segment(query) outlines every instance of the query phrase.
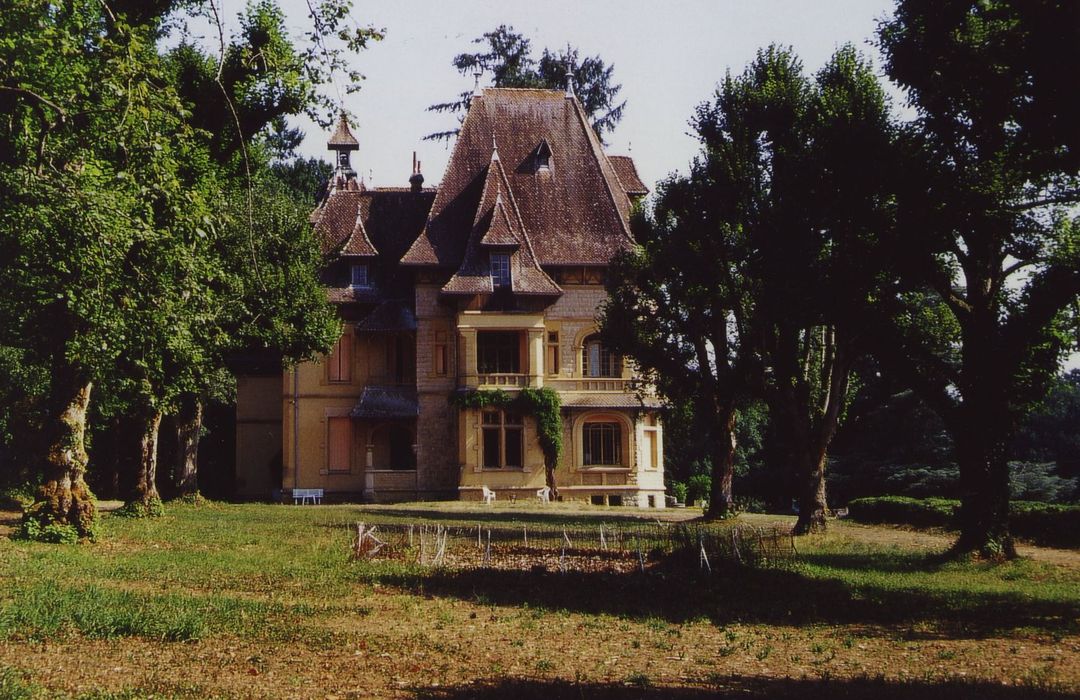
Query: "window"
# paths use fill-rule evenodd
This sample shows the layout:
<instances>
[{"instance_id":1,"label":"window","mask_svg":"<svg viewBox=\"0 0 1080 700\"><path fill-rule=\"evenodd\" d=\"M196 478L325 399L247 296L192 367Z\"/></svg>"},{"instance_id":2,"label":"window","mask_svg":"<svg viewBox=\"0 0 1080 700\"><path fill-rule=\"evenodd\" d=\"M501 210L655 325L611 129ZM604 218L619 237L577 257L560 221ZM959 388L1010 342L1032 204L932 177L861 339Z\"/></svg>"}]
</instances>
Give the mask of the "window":
<instances>
[{"instance_id":1,"label":"window","mask_svg":"<svg viewBox=\"0 0 1080 700\"><path fill-rule=\"evenodd\" d=\"M584 465L621 466L621 426L617 423L596 423L586 423L583 428Z\"/></svg>"},{"instance_id":2,"label":"window","mask_svg":"<svg viewBox=\"0 0 1080 700\"><path fill-rule=\"evenodd\" d=\"M352 441L352 423L350 417L328 417L327 422L327 472L349 472L351 464L350 456Z\"/></svg>"},{"instance_id":3,"label":"window","mask_svg":"<svg viewBox=\"0 0 1080 700\"><path fill-rule=\"evenodd\" d=\"M365 264L353 264L351 267L351 278L350 285L354 288L369 288L370 284L368 272L368 266Z\"/></svg>"},{"instance_id":4,"label":"window","mask_svg":"<svg viewBox=\"0 0 1080 700\"><path fill-rule=\"evenodd\" d=\"M339 383L347 383L351 381L352 350L352 336L351 331L347 326L345 331L334 347L327 360L328 368L328 378L330 382Z\"/></svg>"},{"instance_id":5,"label":"window","mask_svg":"<svg viewBox=\"0 0 1080 700\"><path fill-rule=\"evenodd\" d=\"M535 166L537 172L549 172L551 168L551 150L547 141L543 140L539 145L534 152L535 156Z\"/></svg>"},{"instance_id":6,"label":"window","mask_svg":"<svg viewBox=\"0 0 1080 700\"><path fill-rule=\"evenodd\" d=\"M546 373L552 376L557 376L559 373L559 335L558 331L548 331L545 357Z\"/></svg>"},{"instance_id":7,"label":"window","mask_svg":"<svg viewBox=\"0 0 1080 700\"><path fill-rule=\"evenodd\" d=\"M506 253L492 253L490 256L490 263L493 287L498 288L511 287L510 254Z\"/></svg>"},{"instance_id":8,"label":"window","mask_svg":"<svg viewBox=\"0 0 1080 700\"><path fill-rule=\"evenodd\" d=\"M434 335L433 354L433 364L434 374L438 376L446 376L448 371L448 333L445 331L435 331Z\"/></svg>"},{"instance_id":9,"label":"window","mask_svg":"<svg viewBox=\"0 0 1080 700\"><path fill-rule=\"evenodd\" d=\"M483 449L482 464L485 469L518 468L523 467L523 424L521 416L503 411L484 411L482 415L482 443Z\"/></svg>"},{"instance_id":10,"label":"window","mask_svg":"<svg viewBox=\"0 0 1080 700\"><path fill-rule=\"evenodd\" d=\"M613 353L604 346L597 335L587 337L583 347L583 360L582 365L584 375L588 377L620 377L622 373L622 364L621 359L617 354Z\"/></svg>"},{"instance_id":11,"label":"window","mask_svg":"<svg viewBox=\"0 0 1080 700\"><path fill-rule=\"evenodd\" d=\"M643 464L643 468L649 470L656 470L659 466L658 433L657 429L646 427L643 432L643 439L644 443L642 452Z\"/></svg>"},{"instance_id":12,"label":"window","mask_svg":"<svg viewBox=\"0 0 1080 700\"><path fill-rule=\"evenodd\" d=\"M478 372L483 374L500 373L516 374L521 372L521 334L517 331L478 331L477 336L477 354Z\"/></svg>"}]
</instances>

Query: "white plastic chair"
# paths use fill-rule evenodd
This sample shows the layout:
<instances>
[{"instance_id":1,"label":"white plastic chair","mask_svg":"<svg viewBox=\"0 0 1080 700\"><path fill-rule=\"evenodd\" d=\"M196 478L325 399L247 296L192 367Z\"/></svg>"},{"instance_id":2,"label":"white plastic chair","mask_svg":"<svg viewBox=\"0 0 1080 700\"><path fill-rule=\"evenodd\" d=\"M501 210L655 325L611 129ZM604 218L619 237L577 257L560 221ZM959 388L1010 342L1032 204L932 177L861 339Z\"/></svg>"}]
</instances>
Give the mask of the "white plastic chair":
<instances>
[{"instance_id":1,"label":"white plastic chair","mask_svg":"<svg viewBox=\"0 0 1080 700\"><path fill-rule=\"evenodd\" d=\"M536 494L538 499L542 503L550 503L550 495L551 491L550 487L546 486L537 490Z\"/></svg>"},{"instance_id":2,"label":"white plastic chair","mask_svg":"<svg viewBox=\"0 0 1080 700\"><path fill-rule=\"evenodd\" d=\"M483 501L489 505L493 503L496 498L496 493L490 489L486 485L482 485L482 491Z\"/></svg>"}]
</instances>

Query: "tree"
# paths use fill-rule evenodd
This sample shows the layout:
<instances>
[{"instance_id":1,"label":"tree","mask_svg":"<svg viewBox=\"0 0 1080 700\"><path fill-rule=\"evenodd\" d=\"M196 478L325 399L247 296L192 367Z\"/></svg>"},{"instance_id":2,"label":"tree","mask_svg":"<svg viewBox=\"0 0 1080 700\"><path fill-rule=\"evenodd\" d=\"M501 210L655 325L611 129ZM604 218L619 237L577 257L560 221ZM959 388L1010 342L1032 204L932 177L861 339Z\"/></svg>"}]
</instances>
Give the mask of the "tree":
<instances>
[{"instance_id":1,"label":"tree","mask_svg":"<svg viewBox=\"0 0 1080 700\"><path fill-rule=\"evenodd\" d=\"M865 175L865 160L887 153L891 140L884 97L869 65L850 47L842 48L812 81L803 74L801 63L789 50L769 46L740 76L726 78L712 101L699 106L694 123L704 148L687 179L663 189L655 220L685 229L688 240L647 232L646 255L638 257L635 284L626 287L628 267L618 267L610 318L625 320L627 328L609 327L624 340L622 347L645 367L662 373L675 372L677 388L711 404L724 404L724 410L700 414L719 426L735 419L727 413L756 395L769 403L769 418L800 482L801 504L798 532L824 527L826 453L849 398L849 376L856 356L855 327L845 297L864 299L874 291L879 277L858 262L862 241L890 219L882 203L882 179ZM681 365L689 363L693 371L716 364L713 381L690 381ZM670 353L662 342L684 333L683 343L699 346L694 353ZM715 458L730 459L733 449L724 428L720 430ZM718 497L724 498L729 469L722 465L713 485ZM723 327L673 328L703 318ZM639 277L648 276L656 290L644 290ZM670 355L664 368L654 351Z\"/></svg>"},{"instance_id":2,"label":"tree","mask_svg":"<svg viewBox=\"0 0 1080 700\"><path fill-rule=\"evenodd\" d=\"M280 16L269 3L254 4L244 26L252 43L268 40L239 64L249 78L232 83L243 99L232 99L218 71L212 81L222 90L199 93L199 105L215 104L232 115L237 140L215 150L213 134L200 127L173 71L157 50L173 3L75 2L56 7L21 0L6 7L0 21L4 41L0 47L0 183L0 281L6 292L0 303L0 345L18 349L35 366L47 368L48 390L42 402L47 446L39 470L44 481L27 517L42 525L73 529L79 536L93 536L94 504L86 484L86 417L93 387L105 377L143 419L144 457L139 479L146 502L153 501L153 442L161 414L181 392L201 385L235 337L273 337L290 358L296 338L325 337L325 324L295 315L302 306L281 303L280 290L267 292L266 278L289 275L259 263L254 239L253 185L259 134L244 131L276 120L268 105L278 104L279 115L320 102L309 81L340 62L341 51L322 45L304 50L314 60L285 62L292 78L273 69L288 47L265 31L280 26ZM215 197L238 190L246 194L242 248L214 249L222 241ZM327 0L312 8L319 38L326 30L352 47L378 33L340 29L349 5L341 0ZM316 287L314 266L309 266L304 298ZM258 330L222 338L228 325ZM256 117L242 121L238 104ZM307 265L315 252L299 258Z\"/></svg>"},{"instance_id":3,"label":"tree","mask_svg":"<svg viewBox=\"0 0 1080 700\"><path fill-rule=\"evenodd\" d=\"M614 260L607 282L610 297L601 310L601 332L613 350L628 356L669 402L691 401L695 417L711 425L712 482L707 517L727 517L733 509L732 481L734 474L738 409L750 399L749 366L753 362L745 316L749 302L742 280L749 255L744 239L723 212L732 202L731 192L740 182L708 167L714 155L709 151L694 161L689 177L673 177L660 185L654 210L635 217L634 232L639 246Z\"/></svg>"},{"instance_id":4,"label":"tree","mask_svg":"<svg viewBox=\"0 0 1080 700\"><path fill-rule=\"evenodd\" d=\"M565 89L567 69L572 73L575 91L598 137L603 141L604 135L614 130L621 118L626 103L616 101L622 85L613 83L614 67L606 65L599 56L581 58L579 49L569 46L563 54L544 49L539 62L531 57L531 41L515 31L512 26L502 25L474 40L473 44L483 45L486 51L458 54L451 63L460 74L465 75L478 71L489 73L494 87ZM461 93L455 100L431 105L428 111L458 113L460 121L472 95L470 91ZM448 141L456 136L459 130L453 129L427 135L424 139Z\"/></svg>"},{"instance_id":5,"label":"tree","mask_svg":"<svg viewBox=\"0 0 1080 700\"><path fill-rule=\"evenodd\" d=\"M734 212L755 253L744 282L753 300L750 322L762 363L761 387L777 437L794 465L800 509L795 531L800 534L825 528L827 505L825 472L828 449L851 398L851 373L860 352L860 325L855 320L864 303L878 294L884 278L875 267L866 265L865 248L893 220L887 171L894 141L885 98L871 65L850 46L841 47L812 79L804 77L800 61L788 50L772 47L764 51L713 109L707 139L730 139L750 154L744 199ZM867 172L867 162L877 163L876 172Z\"/></svg>"},{"instance_id":6,"label":"tree","mask_svg":"<svg viewBox=\"0 0 1080 700\"><path fill-rule=\"evenodd\" d=\"M1076 338L1069 331L1070 311L1080 293L1080 227L1058 208L1080 202L1075 100L1060 86L1060 76L1079 66L1073 40L1079 8L1070 2L998 0L900 0L894 17L878 28L888 73L904 90L917 116L903 134L905 162L899 184L899 223L889 249L890 263L904 285L878 305L874 332L879 360L911 386L940 414L954 440L961 481L960 536L953 550L1011 557L1016 552L1009 531L1009 445L1020 419L1045 395L1063 353ZM910 294L934 296L956 329L957 341L948 344L912 318Z\"/></svg>"}]
</instances>

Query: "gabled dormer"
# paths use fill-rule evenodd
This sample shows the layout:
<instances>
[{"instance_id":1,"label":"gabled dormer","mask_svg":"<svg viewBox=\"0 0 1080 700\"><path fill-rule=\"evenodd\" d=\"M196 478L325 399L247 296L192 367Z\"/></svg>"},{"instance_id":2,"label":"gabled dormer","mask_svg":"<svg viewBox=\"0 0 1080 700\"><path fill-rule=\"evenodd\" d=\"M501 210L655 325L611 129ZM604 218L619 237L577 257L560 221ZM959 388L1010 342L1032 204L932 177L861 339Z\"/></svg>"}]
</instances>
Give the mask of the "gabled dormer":
<instances>
[{"instance_id":1,"label":"gabled dormer","mask_svg":"<svg viewBox=\"0 0 1080 700\"><path fill-rule=\"evenodd\" d=\"M538 174L550 173L552 170L552 148L545 137L538 145L532 154L533 164L533 170Z\"/></svg>"}]
</instances>

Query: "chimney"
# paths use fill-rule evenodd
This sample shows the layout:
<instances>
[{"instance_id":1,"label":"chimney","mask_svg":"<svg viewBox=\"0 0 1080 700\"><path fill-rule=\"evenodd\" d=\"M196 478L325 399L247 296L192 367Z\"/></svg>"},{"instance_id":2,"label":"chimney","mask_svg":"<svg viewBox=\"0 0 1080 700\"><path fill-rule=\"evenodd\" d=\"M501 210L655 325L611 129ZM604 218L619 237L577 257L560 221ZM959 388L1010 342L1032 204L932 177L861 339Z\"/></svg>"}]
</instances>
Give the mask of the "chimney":
<instances>
[{"instance_id":1,"label":"chimney","mask_svg":"<svg viewBox=\"0 0 1080 700\"><path fill-rule=\"evenodd\" d=\"M413 165L412 174L409 179L412 192L420 192L423 186L424 178L421 172L421 163L417 159L415 150L413 153Z\"/></svg>"}]
</instances>

